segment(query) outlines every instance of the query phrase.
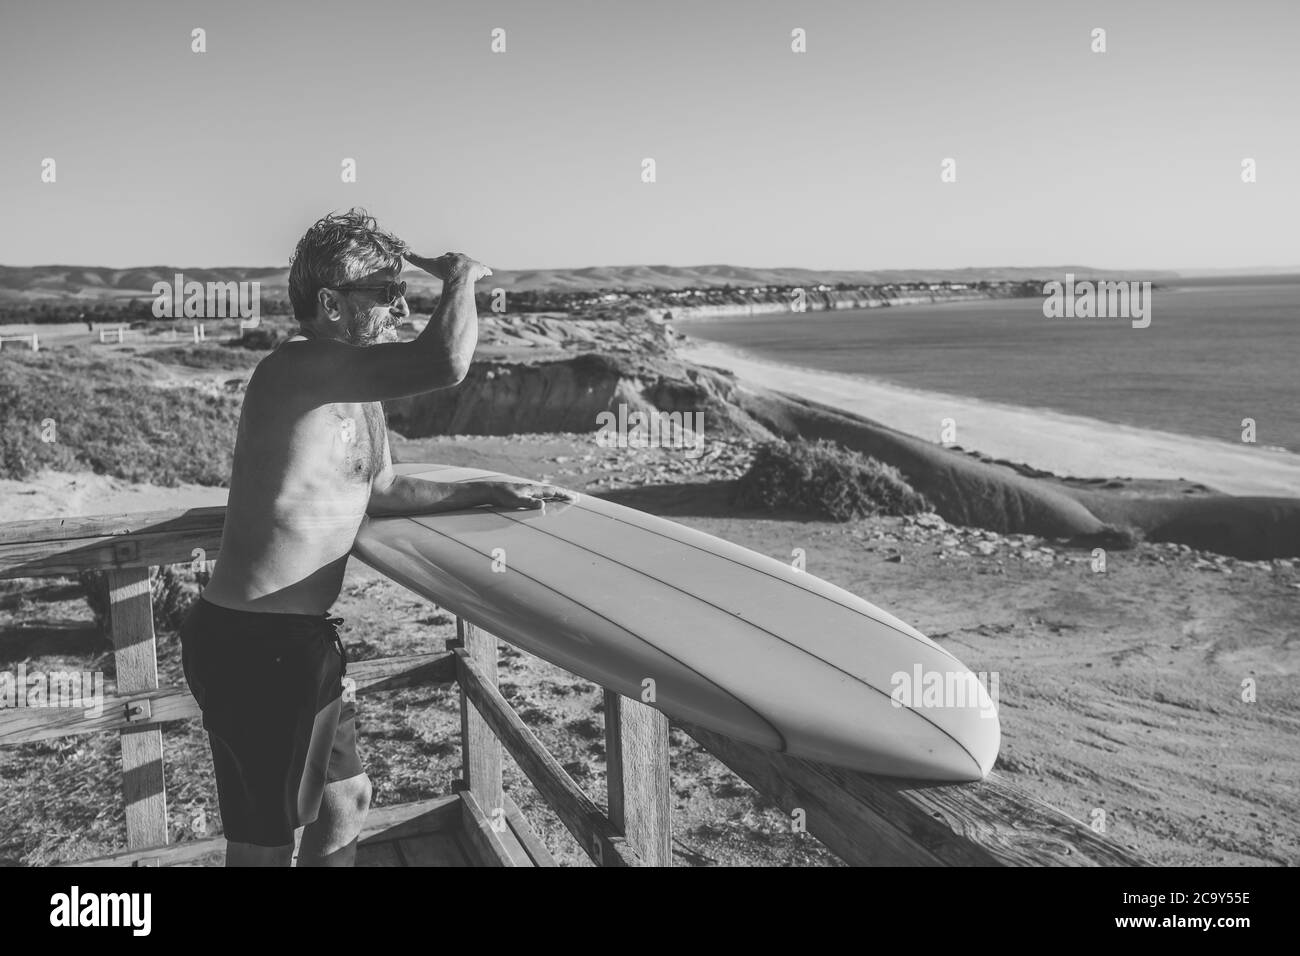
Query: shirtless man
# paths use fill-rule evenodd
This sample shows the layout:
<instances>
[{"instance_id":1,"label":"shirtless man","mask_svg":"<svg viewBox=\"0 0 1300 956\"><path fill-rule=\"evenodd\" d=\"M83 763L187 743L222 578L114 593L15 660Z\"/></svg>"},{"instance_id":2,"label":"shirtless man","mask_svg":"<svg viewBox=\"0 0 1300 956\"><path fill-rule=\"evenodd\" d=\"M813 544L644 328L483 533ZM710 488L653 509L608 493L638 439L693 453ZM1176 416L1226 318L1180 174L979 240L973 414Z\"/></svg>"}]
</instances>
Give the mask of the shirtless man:
<instances>
[{"instance_id":1,"label":"shirtless man","mask_svg":"<svg viewBox=\"0 0 1300 956\"><path fill-rule=\"evenodd\" d=\"M210 740L227 843L226 865L288 866L297 827L305 825L298 856L299 866L350 866L369 801L371 788L355 751L355 704L341 692L346 665L336 619L326 615L339 594L350 549L366 516L449 511L482 505L541 508L546 500L572 500L572 495L548 485L492 481L444 484L395 476L381 401L454 386L466 376L477 341L474 283L492 272L479 262L455 252L431 260L410 253L402 241L380 230L362 209L318 220L299 242L291 265L289 289L300 331L260 363L247 386L238 430L220 560L181 631L185 675L202 709ZM393 341L395 324L410 315L400 277L404 259L444 281L440 302L423 332L411 342Z\"/></svg>"}]
</instances>

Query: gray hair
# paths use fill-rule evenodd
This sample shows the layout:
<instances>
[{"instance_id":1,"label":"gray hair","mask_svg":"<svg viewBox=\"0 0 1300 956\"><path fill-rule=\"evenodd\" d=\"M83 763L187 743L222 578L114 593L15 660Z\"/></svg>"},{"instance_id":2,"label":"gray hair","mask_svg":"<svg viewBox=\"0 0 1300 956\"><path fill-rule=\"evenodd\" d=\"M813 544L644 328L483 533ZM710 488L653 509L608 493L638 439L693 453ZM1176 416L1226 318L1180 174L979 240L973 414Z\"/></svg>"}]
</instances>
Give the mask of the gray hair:
<instances>
[{"instance_id":1,"label":"gray hair","mask_svg":"<svg viewBox=\"0 0 1300 956\"><path fill-rule=\"evenodd\" d=\"M359 279L371 273L396 267L400 273L407 246L402 240L378 228L376 221L364 208L354 208L344 213L330 214L317 221L301 238L290 261L289 296L298 322L309 322L315 319L318 293L321 288L334 288L341 284Z\"/></svg>"}]
</instances>

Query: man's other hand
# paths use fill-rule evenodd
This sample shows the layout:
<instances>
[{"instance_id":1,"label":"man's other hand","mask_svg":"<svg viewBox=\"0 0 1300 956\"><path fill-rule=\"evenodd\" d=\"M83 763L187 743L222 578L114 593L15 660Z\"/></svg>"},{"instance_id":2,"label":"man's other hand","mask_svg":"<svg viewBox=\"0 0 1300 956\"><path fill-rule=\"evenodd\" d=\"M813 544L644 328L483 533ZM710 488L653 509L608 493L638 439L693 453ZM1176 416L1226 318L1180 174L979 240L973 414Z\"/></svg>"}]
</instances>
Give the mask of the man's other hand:
<instances>
[{"instance_id":1,"label":"man's other hand","mask_svg":"<svg viewBox=\"0 0 1300 956\"><path fill-rule=\"evenodd\" d=\"M407 252L404 257L407 261L445 282L460 278L472 283L492 274L492 270L481 262L459 253L448 253L436 258L427 258Z\"/></svg>"},{"instance_id":2,"label":"man's other hand","mask_svg":"<svg viewBox=\"0 0 1300 956\"><path fill-rule=\"evenodd\" d=\"M500 481L486 481L474 483L484 491L484 503L499 507L541 509L547 501L572 503L578 500L577 494L552 485L530 482Z\"/></svg>"}]
</instances>

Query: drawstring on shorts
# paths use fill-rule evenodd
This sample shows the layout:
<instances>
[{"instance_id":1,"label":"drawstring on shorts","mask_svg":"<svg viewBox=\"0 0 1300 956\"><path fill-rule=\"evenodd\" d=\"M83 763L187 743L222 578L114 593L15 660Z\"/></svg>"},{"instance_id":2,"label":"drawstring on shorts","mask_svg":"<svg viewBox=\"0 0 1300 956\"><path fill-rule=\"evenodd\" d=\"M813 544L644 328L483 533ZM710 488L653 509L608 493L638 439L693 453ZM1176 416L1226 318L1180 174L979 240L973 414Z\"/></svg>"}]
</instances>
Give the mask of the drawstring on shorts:
<instances>
[{"instance_id":1,"label":"drawstring on shorts","mask_svg":"<svg viewBox=\"0 0 1300 956\"><path fill-rule=\"evenodd\" d=\"M342 662L340 678L346 675L347 658L345 648L338 631L338 626L343 623L343 618L339 617L325 617L325 623L330 626L334 644L340 656Z\"/></svg>"}]
</instances>

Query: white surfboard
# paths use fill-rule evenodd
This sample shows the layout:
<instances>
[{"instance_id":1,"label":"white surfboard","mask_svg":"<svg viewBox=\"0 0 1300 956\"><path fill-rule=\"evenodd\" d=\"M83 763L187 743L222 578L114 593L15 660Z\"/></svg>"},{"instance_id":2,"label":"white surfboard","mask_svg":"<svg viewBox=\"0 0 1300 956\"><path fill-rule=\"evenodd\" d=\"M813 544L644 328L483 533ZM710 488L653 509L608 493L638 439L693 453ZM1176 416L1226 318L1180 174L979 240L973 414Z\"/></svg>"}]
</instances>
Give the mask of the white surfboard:
<instances>
[{"instance_id":1,"label":"white surfboard","mask_svg":"<svg viewBox=\"0 0 1300 956\"><path fill-rule=\"evenodd\" d=\"M966 781L984 778L997 758L1000 724L986 688L960 661L916 630L855 595L774 559L661 518L583 494L578 502L537 511L478 508L434 515L369 519L358 536L353 553L372 567L520 648L635 700L647 700L667 715L764 748L870 773L942 781ZM492 471L405 463L397 472L444 483L511 478Z\"/></svg>"}]
</instances>

